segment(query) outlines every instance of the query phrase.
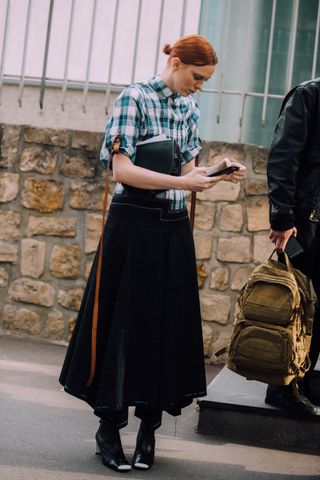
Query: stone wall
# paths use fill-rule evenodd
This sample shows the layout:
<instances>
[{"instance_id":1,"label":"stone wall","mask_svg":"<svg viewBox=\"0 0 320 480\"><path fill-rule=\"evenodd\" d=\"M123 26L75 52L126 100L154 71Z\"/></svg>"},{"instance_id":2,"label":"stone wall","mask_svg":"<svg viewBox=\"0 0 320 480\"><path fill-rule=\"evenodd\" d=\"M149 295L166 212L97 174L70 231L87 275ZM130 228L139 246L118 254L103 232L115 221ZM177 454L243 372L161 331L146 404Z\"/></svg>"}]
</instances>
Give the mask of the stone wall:
<instances>
[{"instance_id":1,"label":"stone wall","mask_svg":"<svg viewBox=\"0 0 320 480\"><path fill-rule=\"evenodd\" d=\"M5 332L64 342L69 339L101 230L101 207L104 189L105 171L97 160L103 134L79 131L46 129L24 126L2 125L0 133L0 302L0 328ZM246 177L240 186L223 181L208 192L198 193L195 227L195 239L206 359L211 362L216 362L214 351L225 345L232 328L234 307L238 291L256 264L266 259L273 248L268 237L268 212L266 174L266 149L248 145L213 142L205 144L201 158L201 164L214 164L225 156L244 163L248 168ZM110 180L110 191L114 190L114 182Z\"/></svg>"}]
</instances>

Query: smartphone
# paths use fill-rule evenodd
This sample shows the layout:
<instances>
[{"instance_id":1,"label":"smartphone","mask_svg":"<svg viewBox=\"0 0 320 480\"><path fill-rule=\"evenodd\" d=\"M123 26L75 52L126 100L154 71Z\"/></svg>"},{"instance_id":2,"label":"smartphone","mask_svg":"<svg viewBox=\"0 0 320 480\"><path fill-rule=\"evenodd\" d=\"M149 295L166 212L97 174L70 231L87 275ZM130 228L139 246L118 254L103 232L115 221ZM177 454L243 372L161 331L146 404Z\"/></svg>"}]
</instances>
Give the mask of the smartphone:
<instances>
[{"instance_id":1,"label":"smartphone","mask_svg":"<svg viewBox=\"0 0 320 480\"><path fill-rule=\"evenodd\" d=\"M220 175L235 173L234 172L239 170L240 168L240 167L236 165L232 165L230 166L225 168L221 170L207 175L209 177L221 176Z\"/></svg>"},{"instance_id":2,"label":"smartphone","mask_svg":"<svg viewBox=\"0 0 320 480\"><path fill-rule=\"evenodd\" d=\"M285 248L285 251L290 259L291 259L304 252L303 248L297 240L295 236L291 236L288 241Z\"/></svg>"}]
</instances>

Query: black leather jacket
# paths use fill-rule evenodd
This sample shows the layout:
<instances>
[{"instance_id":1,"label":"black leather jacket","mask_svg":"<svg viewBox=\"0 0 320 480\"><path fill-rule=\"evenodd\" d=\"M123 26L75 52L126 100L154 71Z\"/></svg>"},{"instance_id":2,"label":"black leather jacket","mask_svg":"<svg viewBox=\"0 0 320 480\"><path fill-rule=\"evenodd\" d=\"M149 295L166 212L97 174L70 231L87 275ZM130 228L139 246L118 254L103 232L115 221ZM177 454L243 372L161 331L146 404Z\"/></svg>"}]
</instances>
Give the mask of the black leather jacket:
<instances>
[{"instance_id":1,"label":"black leather jacket","mask_svg":"<svg viewBox=\"0 0 320 480\"><path fill-rule=\"evenodd\" d=\"M298 218L307 218L312 221L319 222L320 218L320 78L300 84L288 93L283 102L268 157L268 179L270 210L270 220L271 228L275 230L286 230L292 228Z\"/></svg>"}]
</instances>

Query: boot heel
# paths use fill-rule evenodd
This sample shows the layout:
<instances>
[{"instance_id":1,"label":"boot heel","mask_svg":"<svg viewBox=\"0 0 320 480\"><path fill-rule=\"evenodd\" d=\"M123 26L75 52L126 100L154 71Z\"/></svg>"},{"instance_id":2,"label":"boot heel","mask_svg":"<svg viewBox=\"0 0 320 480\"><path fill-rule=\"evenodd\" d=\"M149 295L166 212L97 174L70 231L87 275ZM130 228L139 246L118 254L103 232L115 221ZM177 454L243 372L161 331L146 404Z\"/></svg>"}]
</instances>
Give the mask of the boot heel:
<instances>
[{"instance_id":1,"label":"boot heel","mask_svg":"<svg viewBox=\"0 0 320 480\"><path fill-rule=\"evenodd\" d=\"M96 443L96 455L100 455L101 454L101 450L97 442Z\"/></svg>"}]
</instances>

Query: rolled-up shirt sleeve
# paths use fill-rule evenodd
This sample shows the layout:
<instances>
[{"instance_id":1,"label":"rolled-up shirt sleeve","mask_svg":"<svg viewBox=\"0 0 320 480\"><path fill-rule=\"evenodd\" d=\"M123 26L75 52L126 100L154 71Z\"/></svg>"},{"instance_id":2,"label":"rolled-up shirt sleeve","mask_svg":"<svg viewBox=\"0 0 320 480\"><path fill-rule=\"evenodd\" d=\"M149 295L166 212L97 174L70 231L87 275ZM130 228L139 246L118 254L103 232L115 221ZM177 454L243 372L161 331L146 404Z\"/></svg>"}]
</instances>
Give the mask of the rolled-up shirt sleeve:
<instances>
[{"instance_id":1,"label":"rolled-up shirt sleeve","mask_svg":"<svg viewBox=\"0 0 320 480\"><path fill-rule=\"evenodd\" d=\"M200 115L200 111L198 106L195 101L193 106L192 112L188 121L188 137L186 149L181 152L182 154L183 160L182 164L188 163L194 159L201 151L201 147L199 137L199 133L198 122Z\"/></svg>"},{"instance_id":2,"label":"rolled-up shirt sleeve","mask_svg":"<svg viewBox=\"0 0 320 480\"><path fill-rule=\"evenodd\" d=\"M139 133L141 128L142 117L141 100L141 94L138 89L131 87L127 87L115 101L112 115L107 124L103 143L100 154L100 160L104 166L107 166L111 156L112 144L113 141L116 136L121 136L120 152L129 157L134 164L135 158L136 144L139 137Z\"/></svg>"}]
</instances>

